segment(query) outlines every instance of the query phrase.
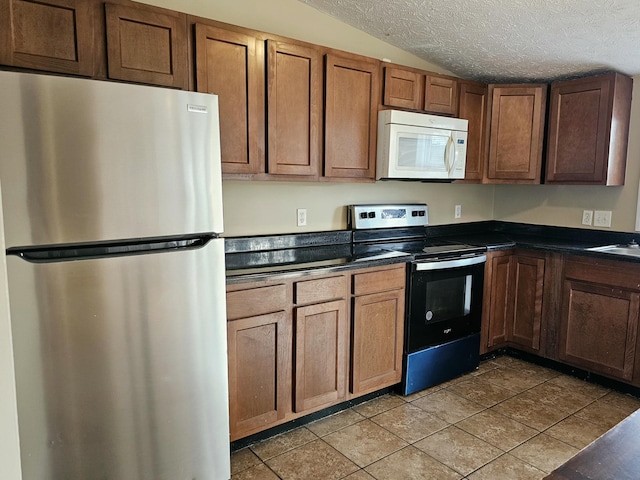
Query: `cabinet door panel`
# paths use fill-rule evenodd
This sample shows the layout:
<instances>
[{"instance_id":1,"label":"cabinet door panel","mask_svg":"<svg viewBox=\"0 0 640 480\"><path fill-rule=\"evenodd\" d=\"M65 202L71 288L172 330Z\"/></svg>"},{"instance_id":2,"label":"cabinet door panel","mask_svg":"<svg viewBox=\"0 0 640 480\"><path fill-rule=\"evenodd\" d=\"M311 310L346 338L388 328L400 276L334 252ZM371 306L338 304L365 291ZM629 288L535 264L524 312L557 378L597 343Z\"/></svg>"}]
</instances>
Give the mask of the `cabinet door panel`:
<instances>
[{"instance_id":1,"label":"cabinet door panel","mask_svg":"<svg viewBox=\"0 0 640 480\"><path fill-rule=\"evenodd\" d=\"M107 45L108 77L114 79L188 89L186 24L186 15L167 10L157 11L150 10L150 8L132 7L107 3L105 6Z\"/></svg>"},{"instance_id":2,"label":"cabinet door panel","mask_svg":"<svg viewBox=\"0 0 640 480\"><path fill-rule=\"evenodd\" d=\"M0 3L0 63L17 67L88 76L94 74L94 23L97 11L97 3L89 0L45 0L41 1L3 0Z\"/></svg>"},{"instance_id":3,"label":"cabinet door panel","mask_svg":"<svg viewBox=\"0 0 640 480\"><path fill-rule=\"evenodd\" d=\"M490 287L490 304L489 311L487 345L489 348L502 346L506 343L507 337L507 321L510 303L511 255L506 255L491 258Z\"/></svg>"},{"instance_id":4,"label":"cabinet door panel","mask_svg":"<svg viewBox=\"0 0 640 480\"><path fill-rule=\"evenodd\" d=\"M384 72L384 85L383 104L386 106L398 107L416 110L421 110L421 105L422 75L413 71L390 67L385 67Z\"/></svg>"},{"instance_id":5,"label":"cabinet door panel","mask_svg":"<svg viewBox=\"0 0 640 480\"><path fill-rule=\"evenodd\" d=\"M348 339L348 327L346 313L346 304L344 300L297 308L295 312L295 378L294 411L298 413L331 405L344 399L346 394L346 370Z\"/></svg>"},{"instance_id":6,"label":"cabinet door panel","mask_svg":"<svg viewBox=\"0 0 640 480\"><path fill-rule=\"evenodd\" d=\"M425 75L425 93L424 110L430 112L452 115L458 114L458 88L456 79L435 75Z\"/></svg>"},{"instance_id":7,"label":"cabinet door panel","mask_svg":"<svg viewBox=\"0 0 640 480\"><path fill-rule=\"evenodd\" d=\"M542 144L544 124L544 116L546 96L546 85L537 86L490 86L491 104L491 119L488 168L488 180L497 182L501 181L519 183L539 183L541 175Z\"/></svg>"},{"instance_id":8,"label":"cabinet door panel","mask_svg":"<svg viewBox=\"0 0 640 480\"><path fill-rule=\"evenodd\" d=\"M555 83L551 88L551 95L548 136L546 181L550 183L608 185L624 185L632 79L619 74L608 74L593 77Z\"/></svg>"},{"instance_id":9,"label":"cabinet door panel","mask_svg":"<svg viewBox=\"0 0 640 480\"><path fill-rule=\"evenodd\" d=\"M487 89L486 85L479 85L467 83L461 83L460 87L459 102L459 118L466 119L469 121L468 129L467 150L467 155L465 167L465 180L482 180L486 165L487 158L486 143L485 139L486 135L486 131Z\"/></svg>"},{"instance_id":10,"label":"cabinet door panel","mask_svg":"<svg viewBox=\"0 0 640 480\"><path fill-rule=\"evenodd\" d=\"M565 280L563 295L563 308L559 355L560 359L581 367L625 380L632 380L633 374L638 323L640 311L640 294L610 287L572 280Z\"/></svg>"},{"instance_id":11,"label":"cabinet door panel","mask_svg":"<svg viewBox=\"0 0 640 480\"><path fill-rule=\"evenodd\" d=\"M285 174L315 176L319 174L321 150L322 115L322 58L320 52L315 48L273 41L267 41L268 54L268 96L267 100L268 110L268 155L267 172L274 174Z\"/></svg>"},{"instance_id":12,"label":"cabinet door panel","mask_svg":"<svg viewBox=\"0 0 640 480\"><path fill-rule=\"evenodd\" d=\"M545 259L516 255L513 259L511 284L514 288L513 301L512 306L513 310L509 317L508 341L536 351L540 350L540 341L542 314L543 286L545 269Z\"/></svg>"},{"instance_id":13,"label":"cabinet door panel","mask_svg":"<svg viewBox=\"0 0 640 480\"><path fill-rule=\"evenodd\" d=\"M368 61L328 54L326 58L325 136L325 156L324 173L325 177L375 179L375 164L378 96L379 87L378 76L378 62Z\"/></svg>"},{"instance_id":14,"label":"cabinet door panel","mask_svg":"<svg viewBox=\"0 0 640 480\"><path fill-rule=\"evenodd\" d=\"M229 396L231 441L270 427L285 417L287 406L287 397L290 391L291 365L291 333L285 312L275 313L228 322Z\"/></svg>"},{"instance_id":15,"label":"cabinet door panel","mask_svg":"<svg viewBox=\"0 0 640 480\"><path fill-rule=\"evenodd\" d=\"M264 171L264 73L263 44L251 36L197 23L195 27L196 61L196 91L217 94L219 99L221 153L223 173L238 174L254 174Z\"/></svg>"},{"instance_id":16,"label":"cabinet door panel","mask_svg":"<svg viewBox=\"0 0 640 480\"><path fill-rule=\"evenodd\" d=\"M404 326L404 290L398 290L383 293L363 296L354 299L353 339L352 352L351 392L355 394L362 394L380 389L400 382L402 373L402 357Z\"/></svg>"}]
</instances>

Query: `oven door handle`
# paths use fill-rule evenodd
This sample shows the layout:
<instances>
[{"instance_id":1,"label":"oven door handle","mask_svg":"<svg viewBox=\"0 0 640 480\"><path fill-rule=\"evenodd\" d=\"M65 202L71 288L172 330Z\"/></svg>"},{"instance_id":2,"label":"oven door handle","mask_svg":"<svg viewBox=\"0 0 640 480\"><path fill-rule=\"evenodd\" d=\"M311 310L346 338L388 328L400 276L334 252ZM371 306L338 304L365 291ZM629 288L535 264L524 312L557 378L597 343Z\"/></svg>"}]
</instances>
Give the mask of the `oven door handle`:
<instances>
[{"instance_id":1,"label":"oven door handle","mask_svg":"<svg viewBox=\"0 0 640 480\"><path fill-rule=\"evenodd\" d=\"M461 258L439 261L421 261L414 262L415 268L416 271L437 270L465 267L486 262L486 255L482 254L473 257Z\"/></svg>"}]
</instances>

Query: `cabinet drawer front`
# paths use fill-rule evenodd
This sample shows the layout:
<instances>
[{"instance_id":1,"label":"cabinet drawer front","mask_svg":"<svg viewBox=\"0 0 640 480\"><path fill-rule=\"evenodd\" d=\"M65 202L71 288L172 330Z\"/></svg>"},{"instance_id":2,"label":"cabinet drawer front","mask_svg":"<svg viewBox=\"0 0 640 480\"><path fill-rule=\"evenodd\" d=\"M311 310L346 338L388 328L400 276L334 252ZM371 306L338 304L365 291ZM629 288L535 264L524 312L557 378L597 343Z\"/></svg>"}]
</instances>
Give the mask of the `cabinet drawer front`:
<instances>
[{"instance_id":1,"label":"cabinet drawer front","mask_svg":"<svg viewBox=\"0 0 640 480\"><path fill-rule=\"evenodd\" d=\"M287 302L287 289L285 284L276 285L237 291L227 292L227 319L232 320L254 316L273 312L285 309Z\"/></svg>"},{"instance_id":2,"label":"cabinet drawer front","mask_svg":"<svg viewBox=\"0 0 640 480\"><path fill-rule=\"evenodd\" d=\"M395 269L378 271L356 274L353 277L353 294L360 295L386 291L405 288L405 267L403 266Z\"/></svg>"},{"instance_id":3,"label":"cabinet drawer front","mask_svg":"<svg viewBox=\"0 0 640 480\"><path fill-rule=\"evenodd\" d=\"M343 274L342 276L318 279L296 282L294 289L294 302L297 304L307 304L343 298L346 296L347 290L346 278Z\"/></svg>"}]
</instances>

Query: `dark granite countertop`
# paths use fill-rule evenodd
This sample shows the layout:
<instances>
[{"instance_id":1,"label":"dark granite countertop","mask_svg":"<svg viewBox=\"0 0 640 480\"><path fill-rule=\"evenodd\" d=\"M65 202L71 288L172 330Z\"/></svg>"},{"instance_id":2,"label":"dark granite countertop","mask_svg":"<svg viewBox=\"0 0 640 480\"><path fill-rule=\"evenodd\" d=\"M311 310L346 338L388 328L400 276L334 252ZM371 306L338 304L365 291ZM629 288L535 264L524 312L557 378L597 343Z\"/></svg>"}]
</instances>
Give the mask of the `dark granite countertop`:
<instances>
[{"instance_id":1,"label":"dark granite countertop","mask_svg":"<svg viewBox=\"0 0 640 480\"><path fill-rule=\"evenodd\" d=\"M336 271L412 261L412 255L382 249L364 256L356 256L353 252L351 230L338 231L232 238L225 238L226 272L228 284L275 275L290 274L298 275L308 271L328 268ZM640 257L624 256L586 250L593 247L618 244L627 244L635 238L640 240L640 234L586 229L555 227L494 221L427 227L429 237L453 243L463 243L485 247L490 251L514 248L521 248L552 252L591 256L597 258L640 263Z\"/></svg>"}]
</instances>

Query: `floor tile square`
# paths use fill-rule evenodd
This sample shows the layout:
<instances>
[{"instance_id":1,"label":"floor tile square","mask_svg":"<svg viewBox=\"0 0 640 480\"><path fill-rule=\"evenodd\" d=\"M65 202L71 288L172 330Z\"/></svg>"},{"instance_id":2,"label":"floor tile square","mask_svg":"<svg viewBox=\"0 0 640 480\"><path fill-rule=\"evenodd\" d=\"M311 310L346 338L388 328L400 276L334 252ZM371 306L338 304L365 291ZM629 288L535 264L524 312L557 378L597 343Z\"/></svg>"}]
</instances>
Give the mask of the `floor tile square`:
<instances>
[{"instance_id":1,"label":"floor tile square","mask_svg":"<svg viewBox=\"0 0 640 480\"><path fill-rule=\"evenodd\" d=\"M595 400L605 395L611 391L607 388L566 375L561 375L550 380L549 383L553 383L573 392L583 394Z\"/></svg>"},{"instance_id":2,"label":"floor tile square","mask_svg":"<svg viewBox=\"0 0 640 480\"><path fill-rule=\"evenodd\" d=\"M403 397L388 394L373 399L355 406L353 408L354 411L365 417L371 417L406 403Z\"/></svg>"},{"instance_id":3,"label":"floor tile square","mask_svg":"<svg viewBox=\"0 0 640 480\"><path fill-rule=\"evenodd\" d=\"M359 470L358 466L320 439L318 439L267 461L266 463L281 479L286 480L331 479L340 479Z\"/></svg>"},{"instance_id":4,"label":"floor tile square","mask_svg":"<svg viewBox=\"0 0 640 480\"><path fill-rule=\"evenodd\" d=\"M364 467L388 455L405 447L408 443L384 429L370 420L364 420L348 427L342 429L323 437L324 441L361 467Z\"/></svg>"},{"instance_id":5,"label":"floor tile square","mask_svg":"<svg viewBox=\"0 0 640 480\"><path fill-rule=\"evenodd\" d=\"M545 378L538 378L534 376L524 375L518 371L507 367L500 367L477 376L477 378L484 380L506 389L519 393L529 389L545 381Z\"/></svg>"},{"instance_id":6,"label":"floor tile square","mask_svg":"<svg viewBox=\"0 0 640 480\"><path fill-rule=\"evenodd\" d=\"M362 470L358 470L358 471L345 477L344 480L377 480L365 471L363 470Z\"/></svg>"},{"instance_id":7,"label":"floor tile square","mask_svg":"<svg viewBox=\"0 0 640 480\"><path fill-rule=\"evenodd\" d=\"M261 463L244 471L232 475L231 480L280 480L280 477L273 472L266 464Z\"/></svg>"},{"instance_id":8,"label":"floor tile square","mask_svg":"<svg viewBox=\"0 0 640 480\"><path fill-rule=\"evenodd\" d=\"M433 415L414 405L407 403L371 418L372 421L411 444L437 431L447 427L449 423Z\"/></svg>"},{"instance_id":9,"label":"floor tile square","mask_svg":"<svg viewBox=\"0 0 640 480\"><path fill-rule=\"evenodd\" d=\"M504 451L508 451L523 443L538 434L538 431L492 410L486 410L455 424L457 427L479 438Z\"/></svg>"},{"instance_id":10,"label":"floor tile square","mask_svg":"<svg viewBox=\"0 0 640 480\"><path fill-rule=\"evenodd\" d=\"M347 409L340 412L310 423L305 427L318 436L322 437L328 434L363 420L366 418L352 409Z\"/></svg>"},{"instance_id":11,"label":"floor tile square","mask_svg":"<svg viewBox=\"0 0 640 480\"><path fill-rule=\"evenodd\" d=\"M610 404L624 411L629 415L631 414L640 408L640 399L631 395L612 391L599 399Z\"/></svg>"},{"instance_id":12,"label":"floor tile square","mask_svg":"<svg viewBox=\"0 0 640 480\"><path fill-rule=\"evenodd\" d=\"M567 417L568 414L543 403L537 401L527 396L521 394L511 398L493 407L492 410L537 430L542 431Z\"/></svg>"},{"instance_id":13,"label":"floor tile square","mask_svg":"<svg viewBox=\"0 0 640 480\"><path fill-rule=\"evenodd\" d=\"M520 394L521 398L528 398L535 402L539 402L554 408L567 414L572 414L593 402L593 398L579 391L574 391L562 387L556 384L550 382L546 382Z\"/></svg>"},{"instance_id":14,"label":"floor tile square","mask_svg":"<svg viewBox=\"0 0 640 480\"><path fill-rule=\"evenodd\" d=\"M250 446L251 450L263 461L281 454L317 439L317 436L310 431L305 426L273 437L258 443Z\"/></svg>"},{"instance_id":15,"label":"floor tile square","mask_svg":"<svg viewBox=\"0 0 640 480\"><path fill-rule=\"evenodd\" d=\"M539 480L546 476L546 473L519 459L508 454L505 454L481 468L467 477L468 480Z\"/></svg>"},{"instance_id":16,"label":"floor tile square","mask_svg":"<svg viewBox=\"0 0 640 480\"><path fill-rule=\"evenodd\" d=\"M412 402L412 404L450 423L455 423L463 419L473 415L485 409L485 407L479 404L454 393L446 389L444 389L434 393L420 398Z\"/></svg>"},{"instance_id":17,"label":"floor tile square","mask_svg":"<svg viewBox=\"0 0 640 480\"><path fill-rule=\"evenodd\" d=\"M593 423L575 416L571 416L549 428L544 433L579 449L584 448L608 430L608 428Z\"/></svg>"},{"instance_id":18,"label":"floor tile square","mask_svg":"<svg viewBox=\"0 0 640 480\"><path fill-rule=\"evenodd\" d=\"M464 382L458 383L449 387L448 390L453 392L467 399L475 402L488 408L509 398L517 394L513 391L506 389L480 378L472 377Z\"/></svg>"},{"instance_id":19,"label":"floor tile square","mask_svg":"<svg viewBox=\"0 0 640 480\"><path fill-rule=\"evenodd\" d=\"M609 429L616 425L628 416L625 410L621 409L610 403L600 400L599 400L592 403L581 410L575 413L576 417L589 421L605 428Z\"/></svg>"},{"instance_id":20,"label":"floor tile square","mask_svg":"<svg viewBox=\"0 0 640 480\"><path fill-rule=\"evenodd\" d=\"M409 446L368 466L365 470L373 475L378 480L458 480L462 478L461 475L413 446Z\"/></svg>"},{"instance_id":21,"label":"floor tile square","mask_svg":"<svg viewBox=\"0 0 640 480\"><path fill-rule=\"evenodd\" d=\"M509 452L514 456L526 462L547 473L549 473L578 453L579 449L564 443L546 434L542 433Z\"/></svg>"},{"instance_id":22,"label":"floor tile square","mask_svg":"<svg viewBox=\"0 0 640 480\"><path fill-rule=\"evenodd\" d=\"M234 474L248 469L261 463L262 463L259 457L258 457L248 448L244 448L242 449L231 453L231 473Z\"/></svg>"},{"instance_id":23,"label":"floor tile square","mask_svg":"<svg viewBox=\"0 0 640 480\"><path fill-rule=\"evenodd\" d=\"M418 442L414 446L463 475L467 475L501 455L503 451L454 426L450 426Z\"/></svg>"}]
</instances>

